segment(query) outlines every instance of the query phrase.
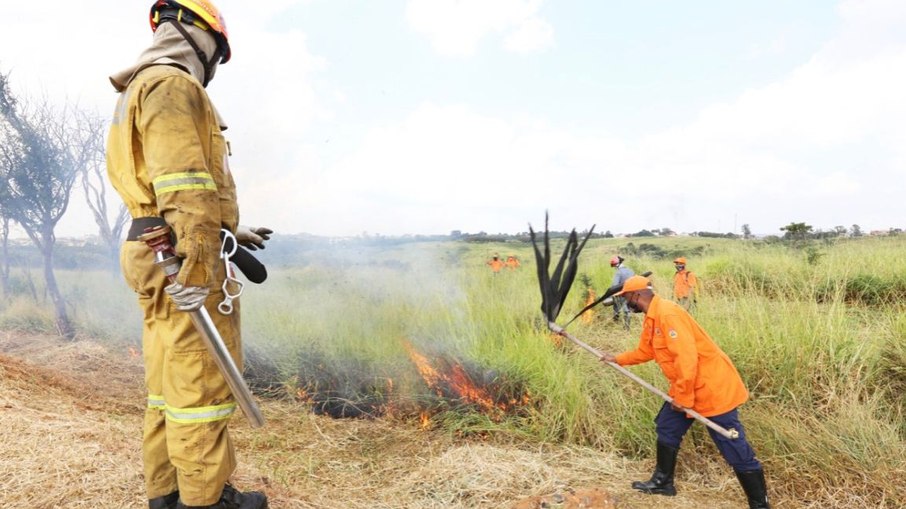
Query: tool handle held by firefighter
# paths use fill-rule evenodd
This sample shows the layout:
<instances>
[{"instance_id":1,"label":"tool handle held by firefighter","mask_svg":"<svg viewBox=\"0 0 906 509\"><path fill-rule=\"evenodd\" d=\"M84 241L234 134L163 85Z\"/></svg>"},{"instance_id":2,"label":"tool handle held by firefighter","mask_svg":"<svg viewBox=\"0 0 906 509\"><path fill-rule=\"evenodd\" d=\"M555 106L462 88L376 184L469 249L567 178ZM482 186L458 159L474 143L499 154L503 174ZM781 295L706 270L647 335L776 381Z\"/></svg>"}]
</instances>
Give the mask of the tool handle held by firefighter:
<instances>
[{"instance_id":1,"label":"tool handle held by firefighter","mask_svg":"<svg viewBox=\"0 0 906 509\"><path fill-rule=\"evenodd\" d=\"M657 395L669 403L675 406L713 430L725 437L731 439L735 439L739 438L739 434L737 430L733 429L728 430L693 410L689 408L685 408L675 405L673 398L662 391L615 362L615 358L610 354L605 354L601 352L568 333L564 329L553 322L549 322L548 327L554 333L566 338L572 342L595 356L609 366L615 369L625 376L631 379L649 391Z\"/></svg>"},{"instance_id":2,"label":"tool handle held by firefighter","mask_svg":"<svg viewBox=\"0 0 906 509\"><path fill-rule=\"evenodd\" d=\"M232 358L206 308L203 305L195 310L187 311L214 361L240 407L253 428L261 427L265 423L264 418L241 374ZM139 239L147 244L155 254L156 263L164 272L172 287L179 272L182 260L176 256L175 251L170 241L170 226L159 226L146 229Z\"/></svg>"}]
</instances>

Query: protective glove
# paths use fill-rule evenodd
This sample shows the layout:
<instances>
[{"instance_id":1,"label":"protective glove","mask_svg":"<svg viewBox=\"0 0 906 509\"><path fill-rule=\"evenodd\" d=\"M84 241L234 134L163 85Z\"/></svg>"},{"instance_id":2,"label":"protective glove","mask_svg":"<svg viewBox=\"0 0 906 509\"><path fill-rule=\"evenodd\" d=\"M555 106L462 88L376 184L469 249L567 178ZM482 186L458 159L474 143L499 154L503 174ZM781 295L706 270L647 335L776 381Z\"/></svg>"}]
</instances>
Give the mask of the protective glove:
<instances>
[{"instance_id":1,"label":"protective glove","mask_svg":"<svg viewBox=\"0 0 906 509\"><path fill-rule=\"evenodd\" d=\"M236 238L239 244L252 251L265 248L264 242L270 238L270 234L274 233L271 229L264 227L251 227L242 225L238 225L236 233Z\"/></svg>"},{"instance_id":2,"label":"protective glove","mask_svg":"<svg viewBox=\"0 0 906 509\"><path fill-rule=\"evenodd\" d=\"M186 287L179 283L172 283L163 289L169 294L171 299L179 311L193 311L202 307L210 291L208 287Z\"/></svg>"}]
</instances>

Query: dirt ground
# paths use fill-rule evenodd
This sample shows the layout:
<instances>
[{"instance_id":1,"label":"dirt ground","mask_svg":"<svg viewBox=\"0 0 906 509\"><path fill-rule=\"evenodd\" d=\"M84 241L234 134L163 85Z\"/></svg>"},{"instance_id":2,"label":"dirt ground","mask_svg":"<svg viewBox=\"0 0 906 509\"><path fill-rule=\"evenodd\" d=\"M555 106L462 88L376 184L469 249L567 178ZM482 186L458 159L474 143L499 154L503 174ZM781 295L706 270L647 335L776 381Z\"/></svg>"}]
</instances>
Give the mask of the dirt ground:
<instances>
[{"instance_id":1,"label":"dirt ground","mask_svg":"<svg viewBox=\"0 0 906 509\"><path fill-rule=\"evenodd\" d=\"M745 507L743 495L731 472L717 468L685 474L679 485L680 495L672 498L638 494L629 488L630 480L647 478L651 462L637 462L598 450L531 443L494 443L487 439L458 437L441 430L424 429L417 423L392 419L358 420L317 416L293 401L261 401L268 425L253 431L239 414L230 424L241 463L232 481L241 489L265 490L272 508L514 508L734 508ZM143 490L140 448L142 414L145 401L140 355L127 347L111 349L91 340L64 342L55 338L0 331L0 508L147 508Z\"/></svg>"}]
</instances>

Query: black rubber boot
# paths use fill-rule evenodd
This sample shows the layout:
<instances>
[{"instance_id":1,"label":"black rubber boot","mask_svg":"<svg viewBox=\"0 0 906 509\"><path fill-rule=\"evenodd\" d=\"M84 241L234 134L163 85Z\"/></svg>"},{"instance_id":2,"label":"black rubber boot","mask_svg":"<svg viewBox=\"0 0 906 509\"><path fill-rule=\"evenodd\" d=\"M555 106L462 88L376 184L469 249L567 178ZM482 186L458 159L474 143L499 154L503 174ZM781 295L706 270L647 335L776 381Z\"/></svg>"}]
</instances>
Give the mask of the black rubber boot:
<instances>
[{"instance_id":1,"label":"black rubber boot","mask_svg":"<svg viewBox=\"0 0 906 509\"><path fill-rule=\"evenodd\" d=\"M151 499L149 501L149 509L176 509L179 496L179 492L177 491L168 495Z\"/></svg>"},{"instance_id":2,"label":"black rubber boot","mask_svg":"<svg viewBox=\"0 0 906 509\"><path fill-rule=\"evenodd\" d=\"M675 467L679 449L657 442L657 462L655 470L649 481L633 481L632 488L648 494L658 494L668 496L676 496L676 489L673 482Z\"/></svg>"},{"instance_id":3,"label":"black rubber boot","mask_svg":"<svg viewBox=\"0 0 906 509\"><path fill-rule=\"evenodd\" d=\"M227 484L224 488L220 501L213 505L205 506L186 506L180 501L175 505L176 509L267 509L268 505L266 496L263 493L255 491L243 493L235 489L231 485Z\"/></svg>"},{"instance_id":4,"label":"black rubber boot","mask_svg":"<svg viewBox=\"0 0 906 509\"><path fill-rule=\"evenodd\" d=\"M763 470L757 470L744 472L736 471L736 475L747 497L750 509L771 509L768 501L766 483Z\"/></svg>"}]
</instances>

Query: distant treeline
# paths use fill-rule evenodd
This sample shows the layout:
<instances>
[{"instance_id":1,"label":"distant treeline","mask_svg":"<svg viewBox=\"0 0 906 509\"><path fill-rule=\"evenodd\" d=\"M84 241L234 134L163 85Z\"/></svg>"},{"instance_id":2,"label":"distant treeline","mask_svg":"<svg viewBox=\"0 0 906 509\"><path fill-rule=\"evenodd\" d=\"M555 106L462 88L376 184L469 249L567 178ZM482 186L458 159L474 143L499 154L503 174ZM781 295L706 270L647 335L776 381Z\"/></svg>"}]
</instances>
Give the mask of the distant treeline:
<instances>
[{"instance_id":1,"label":"distant treeline","mask_svg":"<svg viewBox=\"0 0 906 509\"><path fill-rule=\"evenodd\" d=\"M441 242L486 243L531 243L530 232L489 234L485 232L467 233L456 230L447 235L415 235L389 236L365 234L353 237L328 237L309 234L275 235L263 251L254 254L267 264L293 265L297 264L304 265L315 259L321 261L328 260L337 253L343 253L344 258L360 253L365 254L384 248L418 243ZM97 242L78 242L62 240L56 244L54 255L54 267L61 269L95 269L119 266L116 253L110 253L109 248ZM787 231L782 236L772 235L759 237L703 231L692 232L690 236L703 238L746 239L762 244L788 244L804 248L810 240L828 242L838 239L864 236L857 228L853 232L841 228L825 231L820 230L812 231L806 224L806 229ZM660 260L682 255L700 255L702 247L683 248L681 252L650 243L635 244L631 241L620 251L633 256L646 255ZM8 247L8 266L39 268L43 265L42 254L31 244L13 244ZM623 239L676 237L676 233L666 227L622 235ZM550 239L565 239L570 235L570 231L549 231ZM591 238L615 238L610 231L592 233ZM902 233L901 229L891 228L886 235L897 235ZM584 237L586 230L578 233Z\"/></svg>"}]
</instances>

